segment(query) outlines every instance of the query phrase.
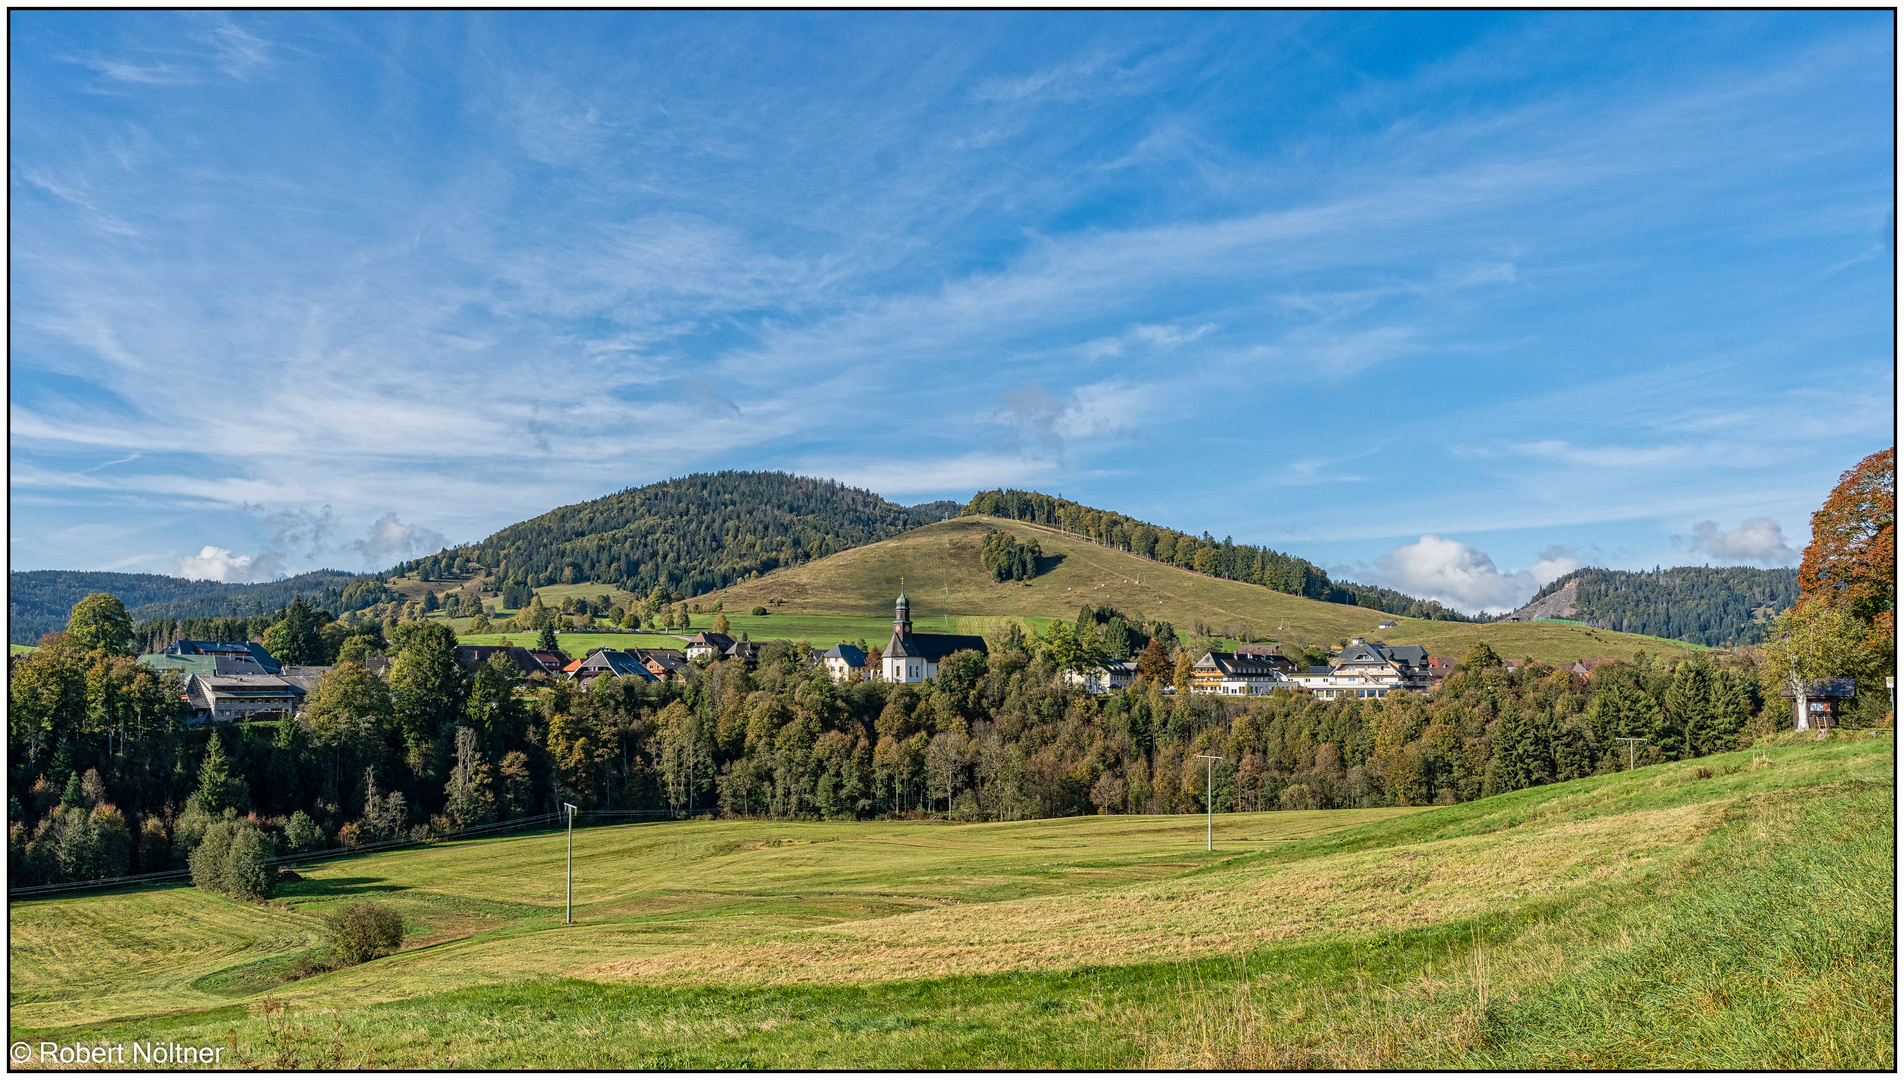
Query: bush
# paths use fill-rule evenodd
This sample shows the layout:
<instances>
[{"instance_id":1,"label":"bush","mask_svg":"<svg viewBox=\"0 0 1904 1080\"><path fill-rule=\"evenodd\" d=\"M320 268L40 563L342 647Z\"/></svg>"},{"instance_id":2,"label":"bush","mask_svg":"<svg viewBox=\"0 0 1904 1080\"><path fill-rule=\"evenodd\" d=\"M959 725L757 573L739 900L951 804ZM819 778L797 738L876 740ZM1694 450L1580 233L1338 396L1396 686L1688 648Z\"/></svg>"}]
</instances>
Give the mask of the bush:
<instances>
[{"instance_id":1,"label":"bush","mask_svg":"<svg viewBox=\"0 0 1904 1080\"><path fill-rule=\"evenodd\" d=\"M286 844L289 851L295 853L318 849L324 846L326 839L322 830L307 813L300 810L293 813L286 822L284 829Z\"/></svg>"},{"instance_id":2,"label":"bush","mask_svg":"<svg viewBox=\"0 0 1904 1080\"><path fill-rule=\"evenodd\" d=\"M238 829L228 846L223 874L224 891L235 898L257 901L269 899L276 891L277 872L268 862L276 855L272 841L254 826Z\"/></svg>"},{"instance_id":3,"label":"bush","mask_svg":"<svg viewBox=\"0 0 1904 1080\"><path fill-rule=\"evenodd\" d=\"M341 961L351 964L362 963L388 951L393 951L401 945L403 938L403 925L401 915L385 905L364 901L348 905L324 917L332 950Z\"/></svg>"},{"instance_id":4,"label":"bush","mask_svg":"<svg viewBox=\"0 0 1904 1080\"><path fill-rule=\"evenodd\" d=\"M225 857L237 827L235 822L219 821L206 827L188 856L188 863L194 886L205 891L224 892L224 875Z\"/></svg>"},{"instance_id":5,"label":"bush","mask_svg":"<svg viewBox=\"0 0 1904 1080\"><path fill-rule=\"evenodd\" d=\"M768 608L764 606L756 606L751 609L751 614L755 616L765 616L769 614Z\"/></svg>"},{"instance_id":6,"label":"bush","mask_svg":"<svg viewBox=\"0 0 1904 1080\"><path fill-rule=\"evenodd\" d=\"M210 825L188 859L193 883L198 888L248 900L268 900L276 890L276 873L267 863L276 854L272 842L254 824L245 820L224 820Z\"/></svg>"}]
</instances>

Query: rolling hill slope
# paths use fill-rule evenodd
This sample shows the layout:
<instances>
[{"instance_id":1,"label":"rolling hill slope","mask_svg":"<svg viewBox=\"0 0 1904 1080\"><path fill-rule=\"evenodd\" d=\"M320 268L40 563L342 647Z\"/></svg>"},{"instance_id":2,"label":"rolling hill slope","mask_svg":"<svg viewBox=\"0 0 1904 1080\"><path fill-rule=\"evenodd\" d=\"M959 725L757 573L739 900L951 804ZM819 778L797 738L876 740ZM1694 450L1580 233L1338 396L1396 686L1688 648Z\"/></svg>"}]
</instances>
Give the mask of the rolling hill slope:
<instances>
[{"instance_id":1,"label":"rolling hill slope","mask_svg":"<svg viewBox=\"0 0 1904 1080\"><path fill-rule=\"evenodd\" d=\"M1459 623L1388 616L1376 610L1318 601L1179 569L1028 523L968 517L924 526L900 536L784 569L696 598L703 606L719 600L732 612L769 604L774 611L862 616L890 615L903 578L915 620L923 624L941 616L1034 616L1074 619L1081 605L1110 606L1145 621L1166 620L1184 633L1198 619L1215 629L1247 627L1256 639L1314 643L1359 635L1393 644L1421 644L1434 655L1458 657L1475 642L1486 641L1502 656L1525 656L1550 661L1689 649L1684 643L1558 623ZM979 547L985 535L994 528L1010 531L1022 541L1036 540L1053 566L1028 582L995 583L979 563ZM1385 619L1399 623L1394 629L1377 629Z\"/></svg>"}]
</instances>

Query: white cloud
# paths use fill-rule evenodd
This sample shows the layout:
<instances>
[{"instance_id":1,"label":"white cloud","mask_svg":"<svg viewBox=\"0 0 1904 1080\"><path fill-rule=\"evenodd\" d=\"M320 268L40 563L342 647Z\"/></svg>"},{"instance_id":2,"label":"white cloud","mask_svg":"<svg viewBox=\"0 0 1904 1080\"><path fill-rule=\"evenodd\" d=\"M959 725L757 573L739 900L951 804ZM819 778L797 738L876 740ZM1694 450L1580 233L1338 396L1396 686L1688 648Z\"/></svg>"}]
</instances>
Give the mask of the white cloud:
<instances>
[{"instance_id":1,"label":"white cloud","mask_svg":"<svg viewBox=\"0 0 1904 1080\"><path fill-rule=\"evenodd\" d=\"M224 582L251 582L272 580L282 574L282 553L267 552L257 556L235 555L227 548L205 545L197 556L177 556L180 575L188 579Z\"/></svg>"},{"instance_id":2,"label":"white cloud","mask_svg":"<svg viewBox=\"0 0 1904 1080\"><path fill-rule=\"evenodd\" d=\"M1507 612L1522 605L1543 585L1579 567L1579 561L1557 548L1548 548L1530 568L1512 573L1503 573L1488 554L1459 541L1426 533L1416 543L1403 545L1378 559L1375 566L1381 583L1414 596L1437 600L1467 614Z\"/></svg>"},{"instance_id":3,"label":"white cloud","mask_svg":"<svg viewBox=\"0 0 1904 1080\"><path fill-rule=\"evenodd\" d=\"M1769 565L1788 565L1797 560L1799 554L1787 542L1778 523L1768 516L1745 520L1735 529L1729 532L1720 529L1715 521L1705 520L1694 524L1695 538L1686 547L1695 552L1704 552L1723 562L1755 563ZM1682 544L1680 538L1674 537L1675 546Z\"/></svg>"},{"instance_id":4,"label":"white cloud","mask_svg":"<svg viewBox=\"0 0 1904 1080\"><path fill-rule=\"evenodd\" d=\"M434 530L402 522L392 511L379 518L373 523L365 540L354 541L350 546L368 560L399 558L434 553L450 545L447 538Z\"/></svg>"},{"instance_id":5,"label":"white cloud","mask_svg":"<svg viewBox=\"0 0 1904 1080\"><path fill-rule=\"evenodd\" d=\"M889 498L899 494L935 494L951 492L970 492L988 488L1034 484L1055 474L1055 467L1049 462L1009 456L970 454L947 460L918 460L882 459L864 466L834 459L813 462L796 470L805 475L830 477L846 485L868 489Z\"/></svg>"}]
</instances>

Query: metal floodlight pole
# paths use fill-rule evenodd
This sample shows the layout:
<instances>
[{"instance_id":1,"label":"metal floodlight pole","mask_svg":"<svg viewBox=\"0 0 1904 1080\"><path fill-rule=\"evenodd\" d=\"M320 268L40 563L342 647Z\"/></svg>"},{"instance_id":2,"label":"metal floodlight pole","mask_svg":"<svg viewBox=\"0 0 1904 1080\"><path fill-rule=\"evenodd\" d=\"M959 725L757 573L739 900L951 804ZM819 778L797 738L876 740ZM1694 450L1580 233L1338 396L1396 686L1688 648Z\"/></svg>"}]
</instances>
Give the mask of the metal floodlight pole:
<instances>
[{"instance_id":1,"label":"metal floodlight pole","mask_svg":"<svg viewBox=\"0 0 1904 1080\"><path fill-rule=\"evenodd\" d=\"M1627 744L1629 751L1629 772L1634 768L1634 757L1637 744L1646 743L1649 739L1642 737L1617 737L1614 741Z\"/></svg>"},{"instance_id":2,"label":"metal floodlight pole","mask_svg":"<svg viewBox=\"0 0 1904 1080\"><path fill-rule=\"evenodd\" d=\"M572 924L572 881L573 859L573 821L578 808L573 804L564 802L563 806L567 814L568 849L565 894L565 924Z\"/></svg>"},{"instance_id":3,"label":"metal floodlight pole","mask_svg":"<svg viewBox=\"0 0 1904 1080\"><path fill-rule=\"evenodd\" d=\"M1213 768L1216 761L1228 759L1219 756L1205 755L1196 756L1206 760L1206 801L1207 823L1206 843L1208 851L1213 851Z\"/></svg>"}]
</instances>

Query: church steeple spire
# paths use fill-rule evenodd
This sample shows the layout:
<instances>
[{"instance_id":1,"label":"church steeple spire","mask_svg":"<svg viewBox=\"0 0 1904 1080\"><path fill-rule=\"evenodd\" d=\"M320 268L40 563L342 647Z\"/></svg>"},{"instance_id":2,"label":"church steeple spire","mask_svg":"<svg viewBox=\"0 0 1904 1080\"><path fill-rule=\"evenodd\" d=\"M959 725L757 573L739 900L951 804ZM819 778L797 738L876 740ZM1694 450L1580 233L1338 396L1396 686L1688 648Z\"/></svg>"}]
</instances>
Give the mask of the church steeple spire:
<instances>
[{"instance_id":1,"label":"church steeple spire","mask_svg":"<svg viewBox=\"0 0 1904 1080\"><path fill-rule=\"evenodd\" d=\"M902 590L896 602L895 612L894 635L903 640L911 636L911 622L909 612L909 602L903 591L903 576L902 578Z\"/></svg>"}]
</instances>

